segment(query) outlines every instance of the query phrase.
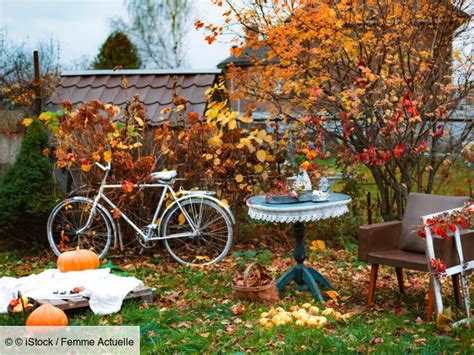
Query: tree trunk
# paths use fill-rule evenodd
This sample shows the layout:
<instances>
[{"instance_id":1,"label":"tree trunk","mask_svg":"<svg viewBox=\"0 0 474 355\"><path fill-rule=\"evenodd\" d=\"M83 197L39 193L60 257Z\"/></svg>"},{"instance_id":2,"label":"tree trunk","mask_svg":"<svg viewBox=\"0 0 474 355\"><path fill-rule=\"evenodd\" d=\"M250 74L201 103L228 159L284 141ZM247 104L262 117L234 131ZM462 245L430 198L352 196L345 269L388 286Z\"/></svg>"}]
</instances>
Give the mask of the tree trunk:
<instances>
[{"instance_id":1,"label":"tree trunk","mask_svg":"<svg viewBox=\"0 0 474 355\"><path fill-rule=\"evenodd\" d=\"M371 172L378 189L380 197L380 212L382 217L385 221L389 221L393 219L390 199L390 195L388 187L384 183L384 179L381 170L377 167L370 167Z\"/></svg>"}]
</instances>

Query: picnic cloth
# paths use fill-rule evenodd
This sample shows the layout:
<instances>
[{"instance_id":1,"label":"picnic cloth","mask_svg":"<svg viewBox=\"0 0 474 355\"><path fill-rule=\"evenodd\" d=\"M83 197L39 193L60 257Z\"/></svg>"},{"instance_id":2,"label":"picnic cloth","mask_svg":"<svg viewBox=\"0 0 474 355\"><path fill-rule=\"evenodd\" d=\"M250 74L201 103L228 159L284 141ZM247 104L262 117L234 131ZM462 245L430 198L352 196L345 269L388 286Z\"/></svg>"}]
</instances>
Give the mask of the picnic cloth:
<instances>
[{"instance_id":1,"label":"picnic cloth","mask_svg":"<svg viewBox=\"0 0 474 355\"><path fill-rule=\"evenodd\" d=\"M135 277L121 277L110 273L109 268L95 270L73 271L63 273L56 269L48 269L39 274L33 274L26 277L19 278L5 277L0 278L0 313L7 312L8 303L17 296L19 290L23 296L30 297L34 299L69 299L83 296L89 298L89 304L91 309L95 314L104 315L118 312L121 308L122 303L127 294L143 282ZM77 294L71 294L70 291L77 287L84 287L83 291Z\"/></svg>"}]
</instances>

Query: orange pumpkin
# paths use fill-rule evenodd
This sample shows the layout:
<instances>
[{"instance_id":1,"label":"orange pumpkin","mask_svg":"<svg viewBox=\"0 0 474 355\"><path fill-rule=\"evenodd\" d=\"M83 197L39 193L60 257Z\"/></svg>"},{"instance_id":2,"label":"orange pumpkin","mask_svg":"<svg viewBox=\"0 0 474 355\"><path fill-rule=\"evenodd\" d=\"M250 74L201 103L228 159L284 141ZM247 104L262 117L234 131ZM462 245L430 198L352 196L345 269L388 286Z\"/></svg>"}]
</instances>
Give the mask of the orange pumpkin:
<instances>
[{"instance_id":1,"label":"orange pumpkin","mask_svg":"<svg viewBox=\"0 0 474 355\"><path fill-rule=\"evenodd\" d=\"M68 319L65 313L60 309L56 307L49 304L44 304L33 311L28 317L26 322L26 326L64 326L68 325Z\"/></svg>"},{"instance_id":2,"label":"orange pumpkin","mask_svg":"<svg viewBox=\"0 0 474 355\"><path fill-rule=\"evenodd\" d=\"M79 271L91 269L96 269L99 267L100 263L98 255L92 251L79 248L73 251L69 251L62 253L59 257L57 261L57 265L58 269L62 272L75 271Z\"/></svg>"}]
</instances>

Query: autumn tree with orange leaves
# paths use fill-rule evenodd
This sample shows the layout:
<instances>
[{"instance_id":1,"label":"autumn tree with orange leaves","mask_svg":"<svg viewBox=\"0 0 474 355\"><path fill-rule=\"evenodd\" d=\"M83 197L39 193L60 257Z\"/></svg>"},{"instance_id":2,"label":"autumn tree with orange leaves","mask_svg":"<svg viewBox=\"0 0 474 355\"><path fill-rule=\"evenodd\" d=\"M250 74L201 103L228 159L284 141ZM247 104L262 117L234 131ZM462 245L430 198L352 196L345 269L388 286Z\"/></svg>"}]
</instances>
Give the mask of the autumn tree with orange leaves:
<instances>
[{"instance_id":1,"label":"autumn tree with orange leaves","mask_svg":"<svg viewBox=\"0 0 474 355\"><path fill-rule=\"evenodd\" d=\"M450 123L457 107L473 88L473 58L456 49L464 37L469 39L468 29L472 16L472 5L463 1L425 0L419 1L351 0L332 1L314 0L256 0L247 2L229 1L212 1L223 8L223 20L221 24L205 24L199 21L195 25L205 31L206 40L211 43L222 34L234 30L236 47L232 50L235 56L249 56L254 66L242 68L230 66L226 74L234 79L234 97L252 98L257 105L264 105L274 117L298 123L299 136L321 149L323 141L336 143L339 162L346 164L362 163L369 169L377 185L381 200L381 215L387 220L402 215L409 191L436 192L436 182L443 182L473 128L472 120L455 124ZM251 56L260 48L263 56Z\"/></svg>"}]
</instances>

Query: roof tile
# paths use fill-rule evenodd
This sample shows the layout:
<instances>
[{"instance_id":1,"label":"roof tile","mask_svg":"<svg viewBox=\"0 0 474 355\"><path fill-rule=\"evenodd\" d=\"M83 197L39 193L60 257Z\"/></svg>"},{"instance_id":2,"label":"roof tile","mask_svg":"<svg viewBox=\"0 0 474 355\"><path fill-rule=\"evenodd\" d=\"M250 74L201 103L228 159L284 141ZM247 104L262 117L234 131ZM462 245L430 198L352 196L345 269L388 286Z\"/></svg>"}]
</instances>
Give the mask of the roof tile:
<instances>
[{"instance_id":1,"label":"roof tile","mask_svg":"<svg viewBox=\"0 0 474 355\"><path fill-rule=\"evenodd\" d=\"M151 86L152 83L155 78L155 75L142 75L140 76L140 80L137 84L137 87L143 88L144 87Z\"/></svg>"},{"instance_id":2,"label":"roof tile","mask_svg":"<svg viewBox=\"0 0 474 355\"><path fill-rule=\"evenodd\" d=\"M105 103L115 103L115 99L117 95L117 92L121 89L119 88L111 88L113 89L107 88L107 90L104 90L99 100Z\"/></svg>"},{"instance_id":3,"label":"roof tile","mask_svg":"<svg viewBox=\"0 0 474 355\"><path fill-rule=\"evenodd\" d=\"M86 77L80 77L79 81L75 84L76 87L81 88L88 87L92 86L93 83L96 78L95 76L88 76Z\"/></svg>"},{"instance_id":4,"label":"roof tile","mask_svg":"<svg viewBox=\"0 0 474 355\"><path fill-rule=\"evenodd\" d=\"M105 73L92 71L83 74L63 76L61 82L51 97L49 105L53 108L58 107L62 101L69 99L76 105L93 99L97 99L105 103L113 103L123 107L126 101L135 95L139 95L140 100L144 103L148 116L148 120L151 125L161 124L161 110L172 105L172 88L176 79L177 94L184 97L190 101L187 105L185 115L192 110L203 114L206 106L205 91L213 85L219 73L198 73L188 72L180 74L172 72L168 73L162 71L155 73L142 73L138 71L127 71L125 76L128 80L128 88L124 89L121 85L123 73Z\"/></svg>"},{"instance_id":5,"label":"roof tile","mask_svg":"<svg viewBox=\"0 0 474 355\"><path fill-rule=\"evenodd\" d=\"M92 83L92 87L96 88L102 86L106 86L108 82L109 82L111 77L108 75L105 75L101 76L96 76L94 82Z\"/></svg>"},{"instance_id":6,"label":"roof tile","mask_svg":"<svg viewBox=\"0 0 474 355\"><path fill-rule=\"evenodd\" d=\"M80 78L81 77L61 77L61 81L60 85L64 87L70 87L75 85L79 82Z\"/></svg>"},{"instance_id":7,"label":"roof tile","mask_svg":"<svg viewBox=\"0 0 474 355\"><path fill-rule=\"evenodd\" d=\"M168 82L172 82L172 79L170 75L163 75L159 76L155 76L155 77L151 85L154 88L168 87ZM172 83L171 86L168 88L172 88Z\"/></svg>"}]
</instances>

